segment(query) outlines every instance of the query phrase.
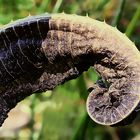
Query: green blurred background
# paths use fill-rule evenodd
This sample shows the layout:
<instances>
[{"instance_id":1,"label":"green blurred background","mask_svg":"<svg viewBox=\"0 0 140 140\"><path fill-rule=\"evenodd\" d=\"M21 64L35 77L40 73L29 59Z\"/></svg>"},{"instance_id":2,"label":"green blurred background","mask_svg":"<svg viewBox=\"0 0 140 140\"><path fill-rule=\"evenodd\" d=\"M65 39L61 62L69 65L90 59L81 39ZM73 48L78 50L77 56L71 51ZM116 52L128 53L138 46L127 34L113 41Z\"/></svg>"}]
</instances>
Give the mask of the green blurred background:
<instances>
[{"instance_id":1,"label":"green blurred background","mask_svg":"<svg viewBox=\"0 0 140 140\"><path fill-rule=\"evenodd\" d=\"M32 140L107 140L140 140L140 115L138 115L136 121L131 125L122 127L118 127L102 126L95 123L89 118L86 112L85 105L86 98L88 94L86 89L91 86L98 79L97 75L91 67L90 69L77 79L76 80L72 80L63 85L59 86L52 91L47 91L46 93L33 95L27 98L23 102L19 103L17 107L11 111L9 117L5 122L2 128L0 128L0 139L5 140L27 139ZM14 20L28 16L29 14L34 15L40 14L46 12L50 13L54 13L65 12L71 14L76 14L86 16L88 13L89 17L103 21L105 20L109 25L116 26L122 32L126 33L129 38L134 42L139 49L140 45L140 0L0 0L0 26L4 25Z\"/></svg>"}]
</instances>

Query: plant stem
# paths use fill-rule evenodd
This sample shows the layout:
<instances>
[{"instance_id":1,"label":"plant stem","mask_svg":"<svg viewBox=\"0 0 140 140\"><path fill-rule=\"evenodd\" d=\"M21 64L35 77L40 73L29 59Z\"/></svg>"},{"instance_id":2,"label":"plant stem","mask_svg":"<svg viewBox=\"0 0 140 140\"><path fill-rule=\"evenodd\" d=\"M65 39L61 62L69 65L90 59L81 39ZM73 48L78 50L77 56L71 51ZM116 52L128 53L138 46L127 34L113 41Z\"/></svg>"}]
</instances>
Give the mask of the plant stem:
<instances>
[{"instance_id":1,"label":"plant stem","mask_svg":"<svg viewBox=\"0 0 140 140\"><path fill-rule=\"evenodd\" d=\"M77 84L79 92L81 99L84 99L86 102L87 97L87 93L88 95L87 90L86 83L85 82L84 77L82 74L77 80Z\"/></svg>"},{"instance_id":2,"label":"plant stem","mask_svg":"<svg viewBox=\"0 0 140 140\"><path fill-rule=\"evenodd\" d=\"M48 0L43 0L40 6L37 10L38 13L42 13L46 11L47 9L47 5L49 5L50 1Z\"/></svg>"},{"instance_id":3,"label":"plant stem","mask_svg":"<svg viewBox=\"0 0 140 140\"><path fill-rule=\"evenodd\" d=\"M127 36L130 37L134 30L137 23L140 18L140 4L137 8L137 9L132 19L127 28L126 33Z\"/></svg>"},{"instance_id":4,"label":"plant stem","mask_svg":"<svg viewBox=\"0 0 140 140\"><path fill-rule=\"evenodd\" d=\"M118 26L120 22L120 18L121 19L124 8L125 2L127 0L120 0L120 2L117 10L116 13L115 17L112 23L113 26Z\"/></svg>"},{"instance_id":5,"label":"plant stem","mask_svg":"<svg viewBox=\"0 0 140 140\"><path fill-rule=\"evenodd\" d=\"M74 134L72 138L72 140L81 140L85 137L86 131L88 127L89 117L87 113L85 112L84 116L82 117ZM81 99L84 99L82 100L86 101L88 95L87 90L86 84L84 78L84 77L82 74L77 80L77 87L78 85L79 92Z\"/></svg>"},{"instance_id":6,"label":"plant stem","mask_svg":"<svg viewBox=\"0 0 140 140\"><path fill-rule=\"evenodd\" d=\"M73 137L72 140L81 140L85 139L85 137L86 131L88 127L89 121L90 120L88 115L89 114L85 113L80 122L76 131L76 132Z\"/></svg>"},{"instance_id":7,"label":"plant stem","mask_svg":"<svg viewBox=\"0 0 140 140\"><path fill-rule=\"evenodd\" d=\"M37 140L43 140L44 137L45 139L46 133L46 125L47 127L46 116L47 116L46 113L46 109L45 109L42 115L43 115L42 120L42 126L38 137Z\"/></svg>"},{"instance_id":8,"label":"plant stem","mask_svg":"<svg viewBox=\"0 0 140 140\"><path fill-rule=\"evenodd\" d=\"M63 1L64 0L57 0L52 12L55 13L57 13L58 12L61 5Z\"/></svg>"},{"instance_id":9,"label":"plant stem","mask_svg":"<svg viewBox=\"0 0 140 140\"><path fill-rule=\"evenodd\" d=\"M31 111L31 116L30 127L29 125L31 133L30 136L29 140L30 138L30 140L34 140L34 134L35 132L34 127L35 119L34 121L35 117L35 110L36 100L36 96L34 93L31 97L31 103L30 107Z\"/></svg>"}]
</instances>

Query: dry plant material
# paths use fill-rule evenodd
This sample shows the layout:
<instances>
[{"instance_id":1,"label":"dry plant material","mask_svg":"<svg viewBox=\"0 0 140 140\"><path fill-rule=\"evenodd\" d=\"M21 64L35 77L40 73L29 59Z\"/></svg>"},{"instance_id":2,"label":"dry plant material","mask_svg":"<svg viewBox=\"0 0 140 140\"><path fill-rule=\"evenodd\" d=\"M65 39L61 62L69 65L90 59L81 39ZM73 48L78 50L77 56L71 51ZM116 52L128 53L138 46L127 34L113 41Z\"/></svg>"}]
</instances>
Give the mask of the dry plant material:
<instances>
[{"instance_id":1,"label":"dry plant material","mask_svg":"<svg viewBox=\"0 0 140 140\"><path fill-rule=\"evenodd\" d=\"M78 77L83 72L87 70L90 66L94 67L101 76L103 80L103 85L97 83L93 86L92 90L87 99L87 110L90 117L97 123L105 125L114 125L123 120L134 112L140 100L140 88L139 84L140 78L140 55L134 44L123 34L115 28L108 25L104 22L97 21L88 17L85 17L74 15L63 14L53 14L51 15L45 14L37 16L32 16L18 20L3 27L0 31L0 106L0 123L1 125L6 118L8 113L17 103L33 93L41 92L54 89L57 85L62 84L67 81Z\"/></svg>"}]
</instances>

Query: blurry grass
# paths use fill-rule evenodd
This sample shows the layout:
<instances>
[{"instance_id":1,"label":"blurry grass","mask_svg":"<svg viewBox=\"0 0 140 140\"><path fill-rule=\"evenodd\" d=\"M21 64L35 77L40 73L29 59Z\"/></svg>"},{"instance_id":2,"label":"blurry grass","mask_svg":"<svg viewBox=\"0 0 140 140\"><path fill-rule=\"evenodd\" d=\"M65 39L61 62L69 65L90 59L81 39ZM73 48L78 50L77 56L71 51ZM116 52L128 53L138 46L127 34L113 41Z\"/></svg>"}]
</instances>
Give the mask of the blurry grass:
<instances>
[{"instance_id":1,"label":"blurry grass","mask_svg":"<svg viewBox=\"0 0 140 140\"><path fill-rule=\"evenodd\" d=\"M117 26L118 26L118 25L120 22L123 12L125 4L125 1L127 0L120 0L120 2L117 10L116 11L116 15L115 15L113 20L112 25Z\"/></svg>"},{"instance_id":2,"label":"blurry grass","mask_svg":"<svg viewBox=\"0 0 140 140\"><path fill-rule=\"evenodd\" d=\"M42 128L40 132L39 138L38 138L39 140L45 138L43 137L47 137L49 139L56 140L61 138L62 139L70 139L71 135L72 135L73 131L72 129L75 127L85 110L84 109L83 101L81 99L80 101L79 95L78 95L76 90L75 90L71 87L70 87L68 92L67 88L68 88L70 83L73 82L75 83L72 84L76 84L75 81L71 81L63 85L63 88L60 86L56 88L53 92L54 96L50 102L50 106L47 106L43 113L43 119ZM58 135L59 132L59 137Z\"/></svg>"},{"instance_id":3,"label":"blurry grass","mask_svg":"<svg viewBox=\"0 0 140 140\"><path fill-rule=\"evenodd\" d=\"M58 12L63 0L57 0L55 5L54 6L53 11L52 9L52 13L57 13Z\"/></svg>"},{"instance_id":4,"label":"blurry grass","mask_svg":"<svg viewBox=\"0 0 140 140\"><path fill-rule=\"evenodd\" d=\"M140 4L139 4L135 13L132 19L127 28L126 33L127 36L130 37L135 28L136 24L137 26L138 21L140 21Z\"/></svg>"},{"instance_id":5,"label":"blurry grass","mask_svg":"<svg viewBox=\"0 0 140 140\"><path fill-rule=\"evenodd\" d=\"M31 135L29 136L30 140L79 140L106 140L104 139L113 140L117 140L121 139L126 140L130 139L138 135L139 133L140 124L122 128L116 128L106 127L98 125L89 119L86 112L85 107L85 101L88 94L87 92L88 84L97 81L98 77L91 67L86 74L85 73L76 80L72 80L65 84L56 88L55 88L53 92L47 92L43 94L34 95L27 99L31 102L30 106L31 112L31 121L28 127ZM133 1L133 5L131 0L126 0L127 5L124 9L124 2L123 0L92 0L69 0L71 1L63 0L53 0L55 1L47 0L0 0L0 24L5 24L9 22L13 19L16 19L28 16L29 13L34 15L46 12L52 13L59 12L73 13L83 15L87 14L91 17L102 20L106 19L106 22L111 24L114 17L113 25L118 24L122 27L119 29L127 28L126 34L130 36L136 25L140 27L139 12L137 12L133 17L133 19L130 23L129 18L133 15L135 8L140 9L137 5L140 3L136 0ZM138 36L131 36L138 40L138 45L140 45L139 38ZM126 16L127 17L123 17L121 9L123 9ZM117 6L119 7L117 11L115 11ZM117 4L121 2L120 6ZM129 25L127 29L128 23ZM50 94L50 96L47 95Z\"/></svg>"},{"instance_id":6,"label":"blurry grass","mask_svg":"<svg viewBox=\"0 0 140 140\"><path fill-rule=\"evenodd\" d=\"M51 1L49 0L42 0L42 3L41 1L40 6L36 7L36 12L37 10L38 14L45 12L46 12L46 10L48 7Z\"/></svg>"},{"instance_id":7,"label":"blurry grass","mask_svg":"<svg viewBox=\"0 0 140 140\"><path fill-rule=\"evenodd\" d=\"M34 140L34 134L35 132L34 128L35 120L34 121L35 117L35 110L36 102L36 98L37 98L35 94L31 96L31 103L30 107L31 111L31 118L29 126L31 133L30 138L28 139L33 140Z\"/></svg>"}]
</instances>

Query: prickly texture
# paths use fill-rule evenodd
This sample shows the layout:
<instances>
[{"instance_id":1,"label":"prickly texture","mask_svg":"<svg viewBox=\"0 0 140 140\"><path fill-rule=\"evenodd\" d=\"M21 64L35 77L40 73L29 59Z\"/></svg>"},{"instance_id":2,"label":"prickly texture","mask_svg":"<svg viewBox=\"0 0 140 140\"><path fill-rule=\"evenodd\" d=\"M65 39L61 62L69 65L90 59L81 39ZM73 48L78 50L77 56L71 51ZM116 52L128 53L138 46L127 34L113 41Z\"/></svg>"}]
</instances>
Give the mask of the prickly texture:
<instances>
[{"instance_id":1,"label":"prickly texture","mask_svg":"<svg viewBox=\"0 0 140 140\"><path fill-rule=\"evenodd\" d=\"M2 37L1 42L3 41L0 53L3 57L0 69L2 72L0 84L1 84L0 109L0 123L1 125L7 116L7 112L12 108L20 101L34 92L38 92L45 91L49 89L52 89L58 85L77 77L91 66L93 66L102 77L105 85L103 86L95 84L87 100L87 111L91 118L98 123L106 125L113 125L125 119L135 109L139 102L139 95L140 89L139 85L140 75L140 64L139 60L140 56L138 51L135 46L124 34L120 33L117 29L110 26L105 23L94 20L87 17L83 17L74 15L60 14L55 14L50 17L48 15L32 17L21 21L21 20L3 29L0 34ZM12 33L14 33L15 39L10 39ZM20 63L17 67L14 65ZM20 35L23 31L24 33Z\"/></svg>"},{"instance_id":2,"label":"prickly texture","mask_svg":"<svg viewBox=\"0 0 140 140\"><path fill-rule=\"evenodd\" d=\"M105 23L100 22L94 20L87 17L81 17L73 15L70 16L61 14L62 15L55 15L50 21L50 30L48 31L48 35L46 39L43 43L43 50L46 56L49 60L48 61L56 64L61 62L61 60L65 60L65 63L61 65L69 65L69 69L74 68L80 73L92 66L95 68L98 73L102 76L103 80L107 83L105 87L100 87L97 83L93 88L93 90L90 94L87 100L87 110L91 118L95 121L101 124L108 125L116 124L125 118L134 110L137 105L139 101L139 71L140 64L139 59L139 53L134 45L124 34L120 33L117 29L110 26ZM67 78L67 76L63 78ZM57 76L56 79L57 82Z\"/></svg>"}]
</instances>

